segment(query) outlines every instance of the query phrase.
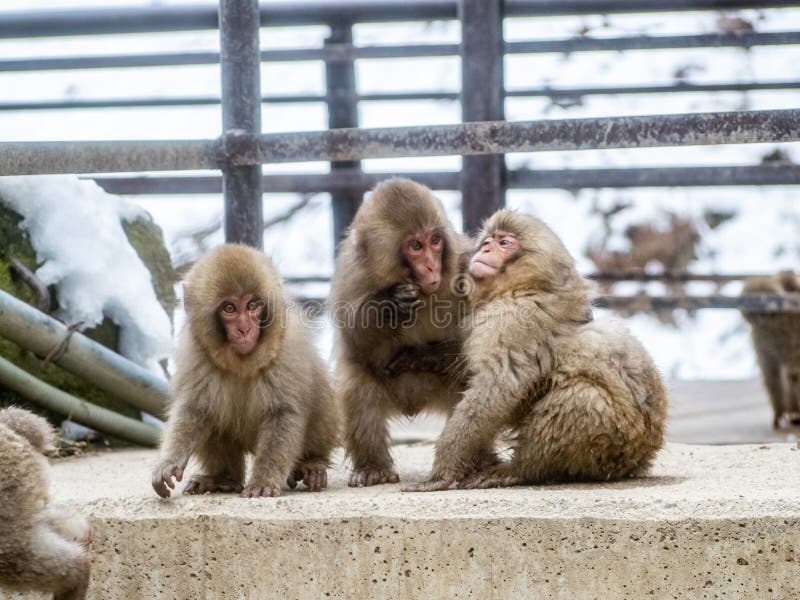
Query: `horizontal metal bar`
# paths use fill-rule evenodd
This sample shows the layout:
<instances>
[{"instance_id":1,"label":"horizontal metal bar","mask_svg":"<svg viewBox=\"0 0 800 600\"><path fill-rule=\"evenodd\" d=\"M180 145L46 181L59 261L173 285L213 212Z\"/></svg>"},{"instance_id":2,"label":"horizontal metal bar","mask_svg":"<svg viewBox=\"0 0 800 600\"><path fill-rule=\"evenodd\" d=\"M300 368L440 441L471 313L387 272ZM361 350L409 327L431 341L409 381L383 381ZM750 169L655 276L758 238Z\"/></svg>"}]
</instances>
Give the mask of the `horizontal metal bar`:
<instances>
[{"instance_id":1,"label":"horizontal metal bar","mask_svg":"<svg viewBox=\"0 0 800 600\"><path fill-rule=\"evenodd\" d=\"M593 303L595 307L628 312L646 312L683 310L694 311L704 309L736 309L751 313L800 312L800 301L789 296L763 295L724 296L720 295L704 296L648 296L644 295L628 296L605 295L597 298ZM320 315L324 310L325 298L297 296L295 298L312 315Z\"/></svg>"},{"instance_id":2,"label":"horizontal metal bar","mask_svg":"<svg viewBox=\"0 0 800 600\"><path fill-rule=\"evenodd\" d=\"M612 51L733 47L746 48L764 45L792 45L800 43L800 32L790 31L788 32L753 32L738 34L709 34L658 36L645 35L608 38L576 37L563 40L545 40L506 42L504 51L509 54L548 53L565 53L595 51Z\"/></svg>"},{"instance_id":3,"label":"horizontal metal bar","mask_svg":"<svg viewBox=\"0 0 800 600\"><path fill-rule=\"evenodd\" d=\"M508 187L516 189L541 189L548 188L572 190L586 188L666 187L800 185L800 165L760 165L755 166L690 167L623 169L537 170L519 169L508 172ZM264 175L262 179L264 193L302 193L337 192L372 188L380 181L396 175L396 173L366 173L356 170L322 174L292 174ZM222 189L221 177L215 176L187 177L183 176L141 177L95 177L95 181L109 193L128 195L149 194L187 194L220 193ZM401 175L419 182L434 190L457 190L459 182L459 172L406 172Z\"/></svg>"},{"instance_id":4,"label":"horizontal metal bar","mask_svg":"<svg viewBox=\"0 0 800 600\"><path fill-rule=\"evenodd\" d=\"M218 25L217 7L210 5L191 6L151 6L116 8L31 11L3 11L0 15L0 39L7 38L216 29ZM278 2L263 5L260 9L261 26L276 26L421 20L456 19L456 0L353 0L349 1L317 0L318 1ZM667 2L660 0L505 0L504 12L506 16L544 16L615 13L670 12L685 10L731 10L743 8L756 8L760 9L798 6L797 0L674 0Z\"/></svg>"},{"instance_id":5,"label":"horizontal metal bar","mask_svg":"<svg viewBox=\"0 0 800 600\"><path fill-rule=\"evenodd\" d=\"M109 108L137 108L160 107L201 106L220 105L220 98L211 96L192 97L138 98L98 99L51 101L17 102L0 102L0 111L27 110L59 110ZM324 95L314 95L304 94L302 95L268 96L261 99L265 103L289 103L322 102L326 99Z\"/></svg>"},{"instance_id":6,"label":"horizontal metal bar","mask_svg":"<svg viewBox=\"0 0 800 600\"><path fill-rule=\"evenodd\" d=\"M176 141L14 142L0 143L0 175L59 173L85 173L207 169L219 167L222 150L232 165L239 166L269 163L352 160L393 157L498 154L502 153L671 146L787 142L800 140L800 110L777 110L531 121L523 122L490 121L450 125L368 129L339 129L305 133L251 134L230 132L221 145L218 140Z\"/></svg>"},{"instance_id":7,"label":"horizontal metal bar","mask_svg":"<svg viewBox=\"0 0 800 600\"><path fill-rule=\"evenodd\" d=\"M619 117L511 122L501 121L477 122L454 125L369 129L344 129L304 133L245 135L228 138L229 151L235 164L277 163L322 160L326 161L415 156L473 155L521 152L749 143L797 141L800 137L800 110L779 110L775 111L749 111L650 116Z\"/></svg>"},{"instance_id":8,"label":"horizontal metal bar","mask_svg":"<svg viewBox=\"0 0 800 600\"><path fill-rule=\"evenodd\" d=\"M548 97L552 99L563 99L580 98L584 96L599 95L683 93L690 92L737 92L771 90L800 89L800 80L792 80L790 81L775 81L724 83L700 83L680 82L668 85L632 86L614 86L583 88L540 88L509 90L505 91L505 97Z\"/></svg>"},{"instance_id":9,"label":"horizontal metal bar","mask_svg":"<svg viewBox=\"0 0 800 600\"><path fill-rule=\"evenodd\" d=\"M596 272L584 275L586 278L603 283L634 282L658 282L670 284L676 283L697 282L725 283L739 281L749 278L764 275L753 273L726 274L702 273L653 273L631 272Z\"/></svg>"},{"instance_id":10,"label":"horizontal metal bar","mask_svg":"<svg viewBox=\"0 0 800 600\"><path fill-rule=\"evenodd\" d=\"M752 91L800 89L800 80L777 82L751 82L712 84L679 83L674 85L655 86L555 89L547 88L506 91L505 97L548 97L555 100L577 98L593 95L664 93ZM220 101L219 97L191 97L97 99L77 100L49 101L0 102L0 111L25 110L58 110L104 108L135 108L218 105ZM458 92L432 92L381 93L361 94L356 96L356 101L397 101L442 100L457 101L460 96ZM261 101L268 104L285 103L313 103L326 101L326 96L322 94L301 94L297 95L264 96Z\"/></svg>"},{"instance_id":11,"label":"horizontal metal bar","mask_svg":"<svg viewBox=\"0 0 800 600\"><path fill-rule=\"evenodd\" d=\"M800 44L800 32L755 32L739 34L712 34L661 36L635 36L616 38L577 37L563 40L505 42L504 47L506 54L553 53L565 53L589 51L611 51L719 47L733 47L748 48L756 46ZM0 72L83 69L151 67L219 64L218 52L185 52L178 53L76 56L10 59L0 60ZM363 59L457 56L460 51L460 44L422 44L355 47L349 44L330 44L323 48L306 48L265 50L261 52L261 60L265 62L304 61L322 60L330 62Z\"/></svg>"},{"instance_id":12,"label":"horizontal metal bar","mask_svg":"<svg viewBox=\"0 0 800 600\"><path fill-rule=\"evenodd\" d=\"M0 176L11 175L74 173L132 172L147 171L215 169L221 166L221 143L217 140L173 140L169 141L98 141L76 142L67 141L49 142L16 142L0 143Z\"/></svg>"},{"instance_id":13,"label":"horizontal metal bar","mask_svg":"<svg viewBox=\"0 0 800 600\"><path fill-rule=\"evenodd\" d=\"M740 296L725 296L721 295L699 296L648 296L644 295L630 296L600 296L594 303L596 307L628 311L661 311L711 309L736 309L753 313L790 312L800 312L800 300L791 296L779 295L764 295L748 294Z\"/></svg>"},{"instance_id":14,"label":"horizontal metal bar","mask_svg":"<svg viewBox=\"0 0 800 600\"><path fill-rule=\"evenodd\" d=\"M756 166L714 166L692 167L656 167L632 169L599 169L545 170L519 169L510 171L508 183L510 188L525 189L550 188L574 190L586 188L686 187L792 185L800 185L800 165L758 165Z\"/></svg>"},{"instance_id":15,"label":"horizontal metal bar","mask_svg":"<svg viewBox=\"0 0 800 600\"><path fill-rule=\"evenodd\" d=\"M621 273L600 272L587 274L583 276L594 281L609 283L626 282L650 282L673 283L700 282L724 283L740 281L748 278L765 275L756 273L744 274L716 274L710 273L706 274L694 273L665 273L655 274L635 272ZM304 276L286 277L285 282L292 284L323 283L328 283L332 280L330 275L314 275L312 276Z\"/></svg>"}]
</instances>

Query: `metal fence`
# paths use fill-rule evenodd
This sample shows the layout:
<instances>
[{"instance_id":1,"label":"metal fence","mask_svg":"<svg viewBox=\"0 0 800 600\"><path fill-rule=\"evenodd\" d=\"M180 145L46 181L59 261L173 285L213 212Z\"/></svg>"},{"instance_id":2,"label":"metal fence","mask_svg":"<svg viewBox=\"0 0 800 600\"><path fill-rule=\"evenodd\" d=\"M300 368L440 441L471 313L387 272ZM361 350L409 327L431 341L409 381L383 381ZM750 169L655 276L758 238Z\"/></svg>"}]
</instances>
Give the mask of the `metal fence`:
<instances>
[{"instance_id":1,"label":"metal fence","mask_svg":"<svg viewBox=\"0 0 800 600\"><path fill-rule=\"evenodd\" d=\"M217 169L222 176L95 177L109 192L127 194L224 193L226 240L263 246L262 192L331 192L335 239L339 238L357 209L364 192L388 174L361 172L359 161L366 158L453 155L464 156L461 172L416 172L407 175L435 189L460 189L464 231L474 230L483 218L504 204L508 188L581 188L681 186L796 185L800 182L800 166L789 164L738 166L557 170L506 169L504 153L517 152L800 141L800 109L507 122L503 119L505 97L581 98L590 95L800 89L800 81L758 81L696 85L678 82L673 85L505 90L503 56L524 53L800 45L800 33L740 31L716 34L595 38L578 36L561 40L506 42L503 38L503 17L796 7L800 1L688 0L415 0L284 2L260 6L256 0L221 0L218 7L162 7L2 13L0 39L74 35L219 29L221 51L0 60L0 72L221 64L222 97L142 98L45 102L0 102L0 110L16 110L203 105L222 103L222 136L207 140L0 143L0 175L58 173L107 173ZM461 56L461 92L357 94L354 61L367 58ZM358 129L358 102L368 100L461 99L462 125ZM353 25L360 23L458 18L461 28L461 44L419 44L358 47L353 44ZM324 60L327 89L325 95L262 95L259 77L261 61ZM263 135L260 121L261 103L326 102L329 131ZM654 309L746 307L750 310L800 310L786 298L741 299L722 296L654 298L605 297L603 305L618 308L647 306ZM324 24L331 30L322 48L259 50L259 27ZM313 175L262 175L262 164L313 160L331 161L330 173ZM672 274L659 279L722 281L726 277ZM642 280L642 274L595 274L603 280Z\"/></svg>"}]
</instances>

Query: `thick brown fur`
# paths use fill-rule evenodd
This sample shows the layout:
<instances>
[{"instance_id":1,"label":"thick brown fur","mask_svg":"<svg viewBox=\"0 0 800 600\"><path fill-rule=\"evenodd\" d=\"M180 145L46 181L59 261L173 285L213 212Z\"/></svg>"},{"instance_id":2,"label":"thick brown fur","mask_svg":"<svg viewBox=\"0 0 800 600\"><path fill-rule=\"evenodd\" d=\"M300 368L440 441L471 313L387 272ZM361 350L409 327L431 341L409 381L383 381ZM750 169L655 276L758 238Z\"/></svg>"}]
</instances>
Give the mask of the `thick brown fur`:
<instances>
[{"instance_id":1,"label":"thick brown fur","mask_svg":"<svg viewBox=\"0 0 800 600\"><path fill-rule=\"evenodd\" d=\"M436 444L435 458L430 481L408 488L412 491L434 491L456 486L470 488L495 487L558 481L618 479L645 471L663 443L668 398L661 377L645 350L621 325L600 325L591 319L590 286L575 270L574 262L556 235L539 219L503 209L488 219L477 239L478 244L500 230L513 235L520 241L520 252L496 277L476 280L473 311L464 350L470 377L467 389ZM491 443L508 428L514 437L511 460L486 468L474 462L475 450Z\"/></svg>"},{"instance_id":2,"label":"thick brown fur","mask_svg":"<svg viewBox=\"0 0 800 600\"><path fill-rule=\"evenodd\" d=\"M172 383L172 402L162 444L160 462L153 475L153 486L162 496L173 475L180 480L189 458L194 454L200 468L183 492L187 493L242 491L244 496L278 496L283 481L293 488L300 479L314 492L327 485L325 470L338 439L339 415L334 403L326 369L313 348L309 330L301 323L299 311L284 294L278 274L265 254L246 246L229 244L212 249L192 267L185 279L185 302L188 321L180 334L176 356L176 371ZM253 294L266 304L256 349L245 355L234 353L228 346L216 313L222 298L229 295ZM245 455L254 454L252 475L245 486Z\"/></svg>"},{"instance_id":3,"label":"thick brown fur","mask_svg":"<svg viewBox=\"0 0 800 600\"><path fill-rule=\"evenodd\" d=\"M800 425L800 313L786 312L758 313L743 311L743 315L752 327L752 338L764 382L773 410L773 428L778 429L784 421L794 424ZM742 294L772 294L800 298L800 277L791 271L783 271L771 276L753 277L746 280L742 289Z\"/></svg>"},{"instance_id":4,"label":"thick brown fur","mask_svg":"<svg viewBox=\"0 0 800 600\"><path fill-rule=\"evenodd\" d=\"M454 374L416 371L388 375L385 368L402 348L424 348L430 344L456 342L457 353L460 346L461 328L459 313L466 305L454 279L460 275L465 240L454 232L440 203L426 187L406 179L391 179L379 184L359 209L340 248L332 284L330 309L337 331L336 393L345 414L344 440L347 453L352 462L351 485L368 485L399 481L389 449L387 419L400 415L414 416L425 409L446 413L457 403L461 383ZM432 296L419 295L414 319L403 323L378 322L369 316L370 306L377 312L390 297L393 286L415 286L413 273L400 254L403 241L408 235L434 228L440 230L444 239L440 286Z\"/></svg>"},{"instance_id":5,"label":"thick brown fur","mask_svg":"<svg viewBox=\"0 0 800 600\"><path fill-rule=\"evenodd\" d=\"M0 411L0 523L0 582L16 590L36 590L54 593L56 600L77 600L85 598L90 572L90 561L86 548L90 540L90 527L83 517L49 506L47 462L42 453L52 447L53 433L46 420L22 409L11 407Z\"/></svg>"}]
</instances>

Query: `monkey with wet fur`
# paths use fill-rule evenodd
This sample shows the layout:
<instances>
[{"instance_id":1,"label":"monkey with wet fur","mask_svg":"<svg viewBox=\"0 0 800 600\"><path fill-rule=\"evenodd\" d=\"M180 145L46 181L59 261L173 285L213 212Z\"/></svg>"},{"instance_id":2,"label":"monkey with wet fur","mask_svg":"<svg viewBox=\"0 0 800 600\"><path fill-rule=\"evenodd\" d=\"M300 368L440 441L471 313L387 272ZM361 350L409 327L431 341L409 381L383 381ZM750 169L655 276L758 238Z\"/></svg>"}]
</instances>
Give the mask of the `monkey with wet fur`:
<instances>
[{"instance_id":1,"label":"monkey with wet fur","mask_svg":"<svg viewBox=\"0 0 800 600\"><path fill-rule=\"evenodd\" d=\"M18 591L34 590L52 592L56 600L79 600L85 598L90 576L90 559L86 548L90 541L89 523L80 515L49 506L47 470L49 465L42 453L53 447L53 432L46 420L25 410L12 407L0 410L0 519L0 582Z\"/></svg>"},{"instance_id":2,"label":"monkey with wet fur","mask_svg":"<svg viewBox=\"0 0 800 600\"><path fill-rule=\"evenodd\" d=\"M470 329L463 347L469 374L467 388L436 444L432 474L428 481L408 487L406 491L436 491L455 486L465 488L501 487L554 481L613 480L644 472L663 443L668 398L661 377L645 350L622 326L592 321L589 284L577 273L572 259L560 240L540 219L503 209L486 220L468 269L475 281ZM485 447L507 428L512 434L512 455L509 461L486 467L474 463L475 449Z\"/></svg>"},{"instance_id":3,"label":"monkey with wet fur","mask_svg":"<svg viewBox=\"0 0 800 600\"><path fill-rule=\"evenodd\" d=\"M309 333L292 302L284 295L278 274L265 254L244 245L225 244L210 251L194 264L184 280L184 301L187 319L178 342L171 405L161 447L160 460L154 471L152 484L159 496L168 497L183 474L190 457L195 456L200 468L184 489L184 493L240 492L243 497L280 496L283 480L293 489L301 480L311 492L326 488L330 455L337 442L339 416L335 406L325 366L314 351ZM245 484L245 455L253 454L252 474Z\"/></svg>"},{"instance_id":4,"label":"monkey with wet fur","mask_svg":"<svg viewBox=\"0 0 800 600\"><path fill-rule=\"evenodd\" d=\"M453 231L441 204L426 187L409 180L398 178L384 181L377 185L355 215L347 236L340 245L330 298L331 317L337 329L335 389L344 413L344 441L346 451L352 463L350 486L366 486L400 481L389 450L388 419L400 415L413 416L425 410L448 413L458 400L461 383L456 370L414 359L414 349L428 350L428 356L448 358L451 365L460 356L461 322L460 310L467 304L458 289L457 279L461 272L465 241Z\"/></svg>"},{"instance_id":5,"label":"monkey with wet fur","mask_svg":"<svg viewBox=\"0 0 800 600\"><path fill-rule=\"evenodd\" d=\"M760 313L743 310L742 314L752 327L752 338L762 376L773 410L773 428L778 429L783 424L800 425L800 312L782 312ZM783 271L771 276L754 277L747 279L744 283L742 294L769 294L793 297L800 300L800 277L791 271Z\"/></svg>"}]
</instances>

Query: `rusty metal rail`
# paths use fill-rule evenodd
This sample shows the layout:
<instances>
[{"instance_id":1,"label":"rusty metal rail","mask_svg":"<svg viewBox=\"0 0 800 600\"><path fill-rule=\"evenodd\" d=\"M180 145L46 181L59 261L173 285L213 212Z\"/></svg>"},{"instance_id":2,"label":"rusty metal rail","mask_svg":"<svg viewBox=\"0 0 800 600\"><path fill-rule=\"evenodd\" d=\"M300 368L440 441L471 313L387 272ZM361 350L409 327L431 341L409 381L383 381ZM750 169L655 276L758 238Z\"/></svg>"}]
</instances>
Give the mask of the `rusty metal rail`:
<instances>
[{"instance_id":1,"label":"rusty metal rail","mask_svg":"<svg viewBox=\"0 0 800 600\"><path fill-rule=\"evenodd\" d=\"M120 8L3 12L0 21L0 39L7 38L200 30L218 28L218 13L215 6L151 6ZM318 1L275 2L260 7L261 26L282 26L363 22L378 22L455 19L457 15L457 0L448 0L316 0ZM504 0L505 16L551 16L618 13L671 12L689 10L733 10L745 8L767 9L798 6L797 0L672 0L668 2L660 0Z\"/></svg>"},{"instance_id":2,"label":"rusty metal rail","mask_svg":"<svg viewBox=\"0 0 800 600\"><path fill-rule=\"evenodd\" d=\"M511 122L501 121L466 123L454 125L361 129L340 129L305 133L259 134L231 131L220 140L64 142L0 142L0 175L59 173L86 173L207 169L220 168L225 156L232 166L314 161L350 161L371 158L458 155L482 155L522 152L781 142L800 141L800 109L765 111L749 111Z\"/></svg>"},{"instance_id":3,"label":"rusty metal rail","mask_svg":"<svg viewBox=\"0 0 800 600\"><path fill-rule=\"evenodd\" d=\"M738 34L710 34L659 36L647 36L643 35L613 38L578 37L558 40L504 42L503 49L505 54L562 53L609 51L704 48L750 48L759 46L800 45L800 32L787 32L754 32ZM178 53L147 53L124 55L97 55L66 57L0 59L0 72L113 68L130 68L164 66L178 66L219 64L219 52L182 52ZM351 42L326 44L323 48L309 48L262 50L260 54L262 62L309 61L343 62L364 59L459 56L460 44L417 44L403 45L353 46Z\"/></svg>"}]
</instances>

